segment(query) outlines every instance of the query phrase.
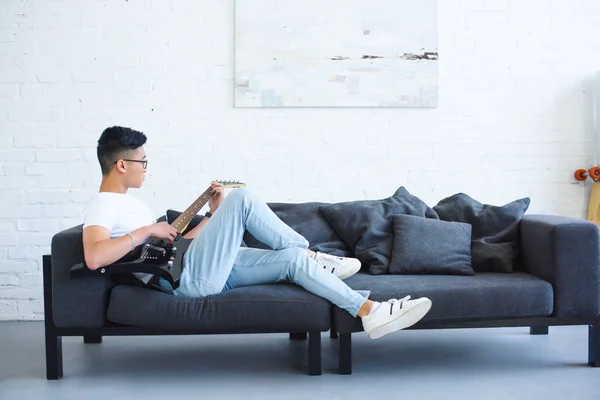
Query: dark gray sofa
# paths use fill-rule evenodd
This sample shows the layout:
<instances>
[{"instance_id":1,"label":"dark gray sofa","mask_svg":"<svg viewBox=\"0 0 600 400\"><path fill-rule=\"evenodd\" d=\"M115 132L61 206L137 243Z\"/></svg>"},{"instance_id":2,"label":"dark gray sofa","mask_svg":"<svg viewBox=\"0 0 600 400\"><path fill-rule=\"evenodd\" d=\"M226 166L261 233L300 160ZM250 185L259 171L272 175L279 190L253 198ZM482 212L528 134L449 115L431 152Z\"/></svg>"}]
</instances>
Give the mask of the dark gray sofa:
<instances>
[{"instance_id":1,"label":"dark gray sofa","mask_svg":"<svg viewBox=\"0 0 600 400\"><path fill-rule=\"evenodd\" d=\"M59 233L53 236L51 254L43 257L47 372L48 379L59 379L62 375L61 336L83 336L86 343L100 343L103 335L132 335L289 333L292 339L308 339L308 374L317 375L321 373L320 334L331 329L331 338L339 338L339 373L351 374L351 334L362 330L360 320L320 298L292 285L284 284L259 285L237 289L200 299L186 299L144 288L118 284L109 276L72 279L69 275L70 268L83 260L81 225ZM583 220L555 216L527 215L520 222L520 256L515 273L481 273L473 276L429 275L372 275L362 272L346 280L352 288L370 290L373 300L404 297L407 293L415 297L426 296L432 299L433 307L429 314L411 329L434 329L478 327L530 326L532 334L547 334L549 325L589 325L589 365L600 366L600 231L595 224ZM312 249L340 255L349 255L349 251L341 240L333 236L318 211L320 203L289 204L273 203L269 206L287 223L309 240ZM249 246L262 247L248 233L244 239Z\"/></svg>"}]
</instances>

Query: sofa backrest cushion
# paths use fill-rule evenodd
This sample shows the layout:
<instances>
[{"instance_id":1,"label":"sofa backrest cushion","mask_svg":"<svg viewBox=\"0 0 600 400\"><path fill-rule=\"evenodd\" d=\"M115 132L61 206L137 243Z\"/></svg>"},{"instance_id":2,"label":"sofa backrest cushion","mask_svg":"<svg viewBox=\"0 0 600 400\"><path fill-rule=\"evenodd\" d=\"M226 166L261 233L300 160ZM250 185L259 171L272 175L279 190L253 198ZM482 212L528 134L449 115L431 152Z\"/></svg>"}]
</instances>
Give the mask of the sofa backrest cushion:
<instances>
[{"instance_id":1,"label":"sofa backrest cushion","mask_svg":"<svg viewBox=\"0 0 600 400\"><path fill-rule=\"evenodd\" d=\"M370 273L375 275L388 273L393 243L393 216L400 214L411 215L438 219L436 212L420 199L410 194L405 187L400 187L391 197L379 200L368 200L344 202L321 206L320 212L343 240L354 255Z\"/></svg>"},{"instance_id":2,"label":"sofa backrest cushion","mask_svg":"<svg viewBox=\"0 0 600 400\"><path fill-rule=\"evenodd\" d=\"M468 223L472 225L472 267L477 272L513 272L518 250L520 221L530 205L530 198L523 198L501 206L483 204L463 193L459 193L440 201L434 208L442 220Z\"/></svg>"},{"instance_id":3,"label":"sofa backrest cushion","mask_svg":"<svg viewBox=\"0 0 600 400\"><path fill-rule=\"evenodd\" d=\"M456 275L475 275L471 265L471 225L465 223L444 221L436 219L405 215L397 215L393 217L394 223L394 239L393 250L389 270L390 274L433 274Z\"/></svg>"}]
</instances>

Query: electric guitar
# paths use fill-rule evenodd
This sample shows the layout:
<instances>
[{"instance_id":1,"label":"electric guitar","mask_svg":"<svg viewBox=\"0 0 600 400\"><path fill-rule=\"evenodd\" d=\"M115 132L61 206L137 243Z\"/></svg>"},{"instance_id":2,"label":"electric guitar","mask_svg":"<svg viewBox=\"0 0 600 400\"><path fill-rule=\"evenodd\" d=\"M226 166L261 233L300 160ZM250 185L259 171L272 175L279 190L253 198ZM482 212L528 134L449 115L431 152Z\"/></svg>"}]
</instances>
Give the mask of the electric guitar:
<instances>
[{"instance_id":1,"label":"electric guitar","mask_svg":"<svg viewBox=\"0 0 600 400\"><path fill-rule=\"evenodd\" d=\"M175 228L178 234L172 244L166 240L150 238L145 242L137 246L130 252L116 262L110 265L113 271L121 270L124 272L136 271L134 272L151 272L156 271L156 267L168 270L173 279L173 283L178 280L181 274L183 256L191 243L193 239L187 239L182 236L191 221L204 206L212 197L212 188L210 185L181 215L172 222L167 221ZM235 188L247 186L246 184L235 181L214 181L222 184L224 188Z\"/></svg>"}]
</instances>

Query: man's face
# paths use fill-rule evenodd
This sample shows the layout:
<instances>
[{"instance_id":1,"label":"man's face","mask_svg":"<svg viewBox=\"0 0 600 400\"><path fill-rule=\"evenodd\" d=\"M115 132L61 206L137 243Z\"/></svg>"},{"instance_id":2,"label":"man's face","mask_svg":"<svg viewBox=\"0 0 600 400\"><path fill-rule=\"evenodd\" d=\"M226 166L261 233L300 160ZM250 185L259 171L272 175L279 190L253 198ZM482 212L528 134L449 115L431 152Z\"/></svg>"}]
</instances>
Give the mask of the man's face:
<instances>
[{"instance_id":1,"label":"man's face","mask_svg":"<svg viewBox=\"0 0 600 400\"><path fill-rule=\"evenodd\" d=\"M129 152L117 161L117 169L121 174L122 178L126 181L127 186L131 188L140 188L142 185L146 175L147 159L143 145L138 148Z\"/></svg>"}]
</instances>

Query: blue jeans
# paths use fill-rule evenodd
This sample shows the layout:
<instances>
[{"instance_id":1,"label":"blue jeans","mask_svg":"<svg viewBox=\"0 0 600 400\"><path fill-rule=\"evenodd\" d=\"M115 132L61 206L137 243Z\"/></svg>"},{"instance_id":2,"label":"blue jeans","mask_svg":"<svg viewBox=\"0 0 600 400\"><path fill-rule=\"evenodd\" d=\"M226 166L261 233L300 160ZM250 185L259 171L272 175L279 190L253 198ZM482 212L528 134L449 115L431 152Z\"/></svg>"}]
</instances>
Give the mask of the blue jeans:
<instances>
[{"instance_id":1,"label":"blue jeans","mask_svg":"<svg viewBox=\"0 0 600 400\"><path fill-rule=\"evenodd\" d=\"M230 193L194 239L183 258L184 269L180 278L180 286L174 292L175 296L201 297L244 286L269 283L284 282L294 283L344 309L355 317L370 293L354 291L337 277L319 266L307 253L308 241L278 218L272 211L267 204L246 188L239 188ZM246 229L257 239L274 250L267 250L241 247L244 233Z\"/></svg>"}]
</instances>

